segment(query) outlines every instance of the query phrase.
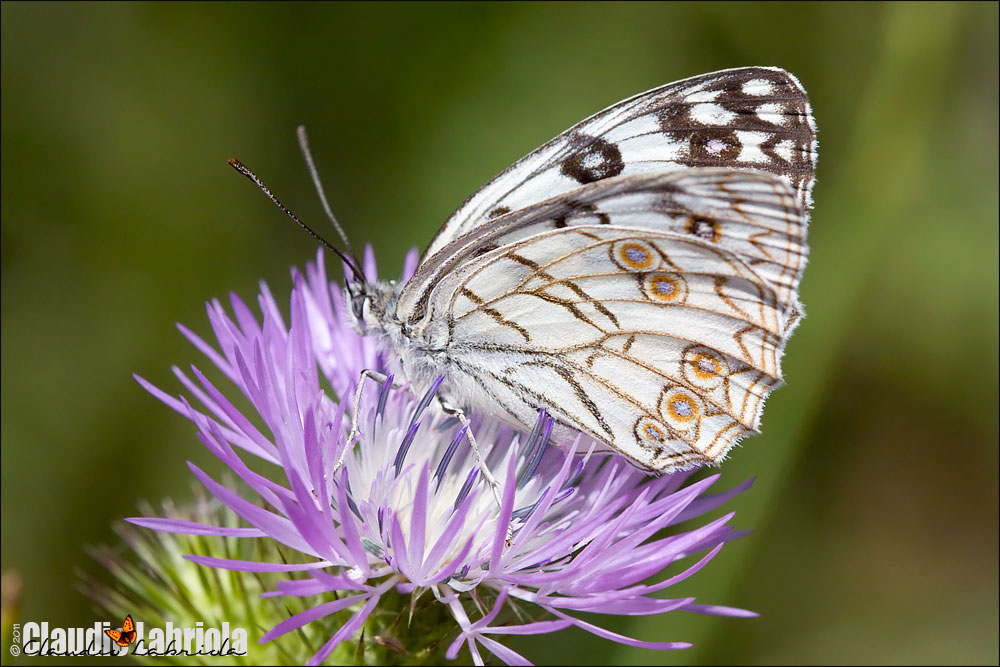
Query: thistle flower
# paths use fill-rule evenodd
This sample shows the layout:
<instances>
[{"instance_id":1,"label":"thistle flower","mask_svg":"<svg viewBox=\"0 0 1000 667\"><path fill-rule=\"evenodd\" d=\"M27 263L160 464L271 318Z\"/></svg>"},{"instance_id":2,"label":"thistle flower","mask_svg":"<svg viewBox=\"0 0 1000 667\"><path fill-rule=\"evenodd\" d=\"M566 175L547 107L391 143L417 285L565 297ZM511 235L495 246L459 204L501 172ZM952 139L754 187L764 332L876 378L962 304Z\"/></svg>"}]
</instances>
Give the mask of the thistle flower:
<instances>
[{"instance_id":1,"label":"thistle flower","mask_svg":"<svg viewBox=\"0 0 1000 667\"><path fill-rule=\"evenodd\" d=\"M363 433L355 444L346 442L355 388L364 368L392 374L395 360L351 329L339 287L327 281L322 253L303 275L293 270L290 326L286 326L274 297L263 283L258 298L262 321L234 294L231 318L217 300L207 306L218 350L182 325L180 330L240 390L266 428L262 430L193 365L189 374L173 369L200 409L137 378L148 391L196 424L199 438L246 486L243 494L188 464L208 491L250 527L215 526L173 518L132 518L131 523L165 532L272 540L301 555L300 562L241 560L194 554L188 559L204 566L254 573L283 573L284 578L262 596L307 597L316 604L279 622L259 640L264 643L330 615L347 616L309 662L356 660L349 638L378 635L383 643L412 661L441 653L453 660L466 645L475 664L483 664L482 647L509 665L528 662L498 640L498 636L549 633L574 625L611 641L653 649L687 648L684 642L644 642L617 634L580 619L579 612L624 615L658 614L678 609L720 615L749 616L744 610L694 604L693 598L665 599L653 595L700 570L736 534L728 524L731 514L685 532L662 536L664 529L707 512L745 488L745 484L722 494L706 495L718 474L685 486L686 472L652 479L614 455L593 452L589 442L549 444L552 423L543 413L531 434L518 433L494 420L473 417L472 425L486 462L500 482L500 507L456 421L431 404L437 384L422 396L373 384L364 390L359 415ZM704 552L702 558L681 572L654 584L643 583L682 557ZM404 279L412 275L418 255L411 251L404 267ZM364 272L375 279L374 256L367 248ZM273 466L265 474L254 468L265 462Z\"/></svg>"},{"instance_id":2,"label":"thistle flower","mask_svg":"<svg viewBox=\"0 0 1000 667\"><path fill-rule=\"evenodd\" d=\"M199 621L207 627L221 628L227 622L258 636L297 611L303 611L309 606L304 599L274 598L259 599L260 594L271 590L283 574L252 573L193 567L184 557L189 554L214 557L260 560L296 558L293 551L273 541L220 538L203 534L182 535L144 530L120 524L115 528L122 542L113 548L105 546L90 549L91 553L113 578L115 584L109 585L88 574L82 574L81 589L96 605L102 618L119 620L130 614L148 628L165 628L169 623L182 628L194 628ZM195 653L188 656L179 645L163 656L147 656L133 650L129 656L139 664L212 665L253 664L302 665L328 638L320 624L311 624L300 629L298 642L273 642L250 649L246 658ZM166 500L160 512L169 518L237 528L242 520L198 485L194 490L195 501L189 505L178 506ZM154 509L145 504L140 510L150 515Z\"/></svg>"}]
</instances>

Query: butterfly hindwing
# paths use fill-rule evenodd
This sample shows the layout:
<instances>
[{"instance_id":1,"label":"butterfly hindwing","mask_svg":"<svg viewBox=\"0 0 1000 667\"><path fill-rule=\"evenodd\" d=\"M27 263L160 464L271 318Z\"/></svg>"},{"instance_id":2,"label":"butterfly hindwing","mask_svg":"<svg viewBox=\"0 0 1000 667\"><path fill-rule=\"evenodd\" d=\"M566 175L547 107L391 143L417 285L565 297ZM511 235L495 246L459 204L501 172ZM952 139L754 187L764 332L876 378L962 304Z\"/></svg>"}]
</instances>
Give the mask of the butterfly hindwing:
<instances>
[{"instance_id":1,"label":"butterfly hindwing","mask_svg":"<svg viewBox=\"0 0 1000 667\"><path fill-rule=\"evenodd\" d=\"M688 168L715 167L751 169L779 176L790 185L796 202L804 211L810 205L816 158L815 127L807 95L795 77L778 67L747 67L706 74L671 83L620 102L575 125L512 165L473 194L447 221L424 252L425 260L464 234L489 224L491 220L583 185L619 176L655 173Z\"/></svg>"},{"instance_id":2,"label":"butterfly hindwing","mask_svg":"<svg viewBox=\"0 0 1000 667\"><path fill-rule=\"evenodd\" d=\"M528 422L541 406L566 426L589 433L648 469L718 462L737 437L756 429L761 399L781 381L778 360L783 342L775 311L770 324L730 302L740 298L752 303L769 290L733 255L709 246L704 241L648 232L640 235L630 230L584 226L537 235L505 247L465 280L455 299L450 324L453 340L452 359L496 394L510 394L498 400L517 422ZM603 284L613 284L613 299L600 294ZM729 294L717 286L736 280Z\"/></svg>"}]
</instances>

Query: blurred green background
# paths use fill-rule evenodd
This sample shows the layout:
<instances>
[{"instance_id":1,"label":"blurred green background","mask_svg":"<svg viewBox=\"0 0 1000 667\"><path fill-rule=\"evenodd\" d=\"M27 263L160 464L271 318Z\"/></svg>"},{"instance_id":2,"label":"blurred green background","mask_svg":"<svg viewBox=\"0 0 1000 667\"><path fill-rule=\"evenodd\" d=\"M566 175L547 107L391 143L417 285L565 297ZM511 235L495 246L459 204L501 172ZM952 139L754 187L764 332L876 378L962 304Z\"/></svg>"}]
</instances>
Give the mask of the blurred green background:
<instances>
[{"instance_id":1,"label":"blurred green background","mask_svg":"<svg viewBox=\"0 0 1000 667\"><path fill-rule=\"evenodd\" d=\"M217 470L185 421L147 395L129 376L135 371L177 394L169 365L204 361L173 327L178 320L208 335L203 301L233 291L252 301L260 278L287 295L290 267L314 258L315 246L225 164L234 155L249 165L300 215L323 228L322 214L296 147L294 127L305 123L333 205L355 242L373 242L386 275L398 273L406 249L426 244L445 216L482 182L561 130L613 102L675 79L737 65L781 65L796 74L809 92L820 130L819 176L802 297L809 315L791 340L784 363L788 385L769 400L761 435L733 452L724 469L728 486L756 474L754 488L731 503L738 526L754 530L673 593L758 610L762 617L748 621L680 614L620 620L611 627L651 640L694 641L692 650L662 653L623 648L577 631L523 640L518 649L537 662L599 664L995 663L998 656L998 4L40 4L4 2L2 16L2 568L19 572L25 582L20 618L73 627L93 623L91 604L76 590L78 572L98 573L84 546L115 541L110 525L134 513L137 500L190 497L189 459Z\"/></svg>"}]
</instances>

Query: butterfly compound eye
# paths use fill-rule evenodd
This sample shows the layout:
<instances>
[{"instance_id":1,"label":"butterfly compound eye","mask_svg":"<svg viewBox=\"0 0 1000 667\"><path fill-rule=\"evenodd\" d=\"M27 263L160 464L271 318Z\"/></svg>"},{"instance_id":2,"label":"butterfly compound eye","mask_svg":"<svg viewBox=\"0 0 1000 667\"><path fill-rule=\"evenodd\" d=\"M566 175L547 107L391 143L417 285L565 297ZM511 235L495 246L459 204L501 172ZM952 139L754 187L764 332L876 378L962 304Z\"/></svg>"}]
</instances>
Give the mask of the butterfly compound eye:
<instances>
[{"instance_id":1,"label":"butterfly compound eye","mask_svg":"<svg viewBox=\"0 0 1000 667\"><path fill-rule=\"evenodd\" d=\"M352 296L351 303L352 311L356 319L363 322L364 316L365 304L368 297L362 293L360 294L356 294Z\"/></svg>"}]
</instances>

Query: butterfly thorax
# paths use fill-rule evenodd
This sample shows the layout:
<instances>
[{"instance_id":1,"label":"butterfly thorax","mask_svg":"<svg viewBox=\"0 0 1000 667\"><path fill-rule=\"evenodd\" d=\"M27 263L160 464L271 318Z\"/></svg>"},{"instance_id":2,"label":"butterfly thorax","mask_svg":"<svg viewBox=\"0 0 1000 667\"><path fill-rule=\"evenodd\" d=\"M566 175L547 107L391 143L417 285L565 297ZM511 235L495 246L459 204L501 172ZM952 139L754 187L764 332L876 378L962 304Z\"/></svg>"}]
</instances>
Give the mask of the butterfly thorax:
<instances>
[{"instance_id":1,"label":"butterfly thorax","mask_svg":"<svg viewBox=\"0 0 1000 667\"><path fill-rule=\"evenodd\" d=\"M420 391L431 385L438 376L448 375L448 357L445 342L437 343L420 335L406 322L400 320L396 313L396 306L402 286L395 281L380 281L361 283L352 281L345 289L345 300L350 306L352 327L361 335L374 338L397 354L395 358L388 361L393 371L401 374L400 380L413 383L415 390ZM443 397L449 394L450 383L447 376L440 393Z\"/></svg>"}]
</instances>

